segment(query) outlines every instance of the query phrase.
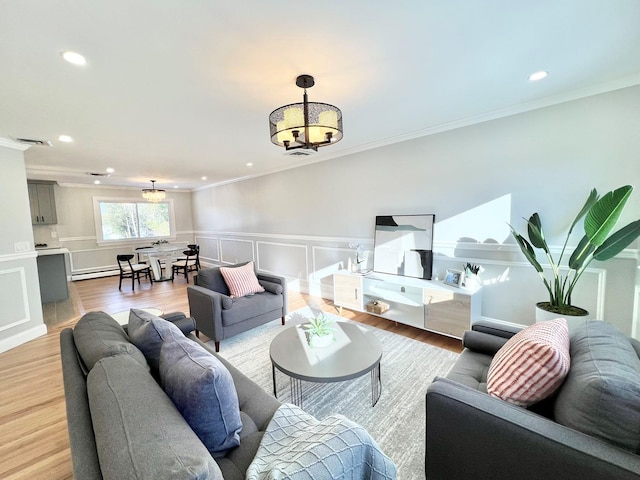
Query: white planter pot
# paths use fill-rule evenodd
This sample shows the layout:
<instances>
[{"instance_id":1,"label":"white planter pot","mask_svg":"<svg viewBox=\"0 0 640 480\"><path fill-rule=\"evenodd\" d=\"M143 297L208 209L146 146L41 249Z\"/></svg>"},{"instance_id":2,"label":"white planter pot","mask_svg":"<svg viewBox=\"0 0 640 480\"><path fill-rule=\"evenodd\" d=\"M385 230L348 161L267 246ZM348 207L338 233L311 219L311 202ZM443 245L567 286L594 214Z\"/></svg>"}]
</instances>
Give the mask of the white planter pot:
<instances>
[{"instance_id":1,"label":"white planter pot","mask_svg":"<svg viewBox=\"0 0 640 480\"><path fill-rule=\"evenodd\" d=\"M310 347L315 348L323 348L329 346L334 340L334 335L332 334L321 336L311 334L309 340Z\"/></svg>"},{"instance_id":2,"label":"white planter pot","mask_svg":"<svg viewBox=\"0 0 640 480\"><path fill-rule=\"evenodd\" d=\"M570 334L577 328L581 325L586 321L591 319L590 314L582 316L575 316L563 314L560 314L541 309L536 304L536 322L540 322L544 321L551 320L558 318L566 318L568 325Z\"/></svg>"}]
</instances>

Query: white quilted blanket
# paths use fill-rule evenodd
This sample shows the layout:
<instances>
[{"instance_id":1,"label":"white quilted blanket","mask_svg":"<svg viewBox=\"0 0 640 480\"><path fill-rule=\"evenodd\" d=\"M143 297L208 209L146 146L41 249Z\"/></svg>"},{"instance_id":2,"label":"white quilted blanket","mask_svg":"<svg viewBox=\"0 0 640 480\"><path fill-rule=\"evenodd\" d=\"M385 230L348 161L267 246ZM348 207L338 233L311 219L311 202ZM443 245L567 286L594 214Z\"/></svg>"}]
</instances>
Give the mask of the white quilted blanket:
<instances>
[{"instance_id":1,"label":"white quilted blanket","mask_svg":"<svg viewBox=\"0 0 640 480\"><path fill-rule=\"evenodd\" d=\"M294 405L284 404L277 410L269 424L253 461L247 471L246 480L321 480L334 479L369 480L396 479L396 466L381 450L365 429L341 415L334 415L319 421Z\"/></svg>"}]
</instances>

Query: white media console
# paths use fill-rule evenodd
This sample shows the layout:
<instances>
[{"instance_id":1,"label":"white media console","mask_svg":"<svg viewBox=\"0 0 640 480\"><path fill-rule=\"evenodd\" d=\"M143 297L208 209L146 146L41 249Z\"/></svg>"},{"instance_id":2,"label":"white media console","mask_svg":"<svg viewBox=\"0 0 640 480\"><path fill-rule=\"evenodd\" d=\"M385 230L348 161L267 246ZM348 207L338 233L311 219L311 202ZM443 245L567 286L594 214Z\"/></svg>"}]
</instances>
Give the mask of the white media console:
<instances>
[{"instance_id":1,"label":"white media console","mask_svg":"<svg viewBox=\"0 0 640 480\"><path fill-rule=\"evenodd\" d=\"M461 338L465 330L469 330L472 324L480 320L481 310L481 295L479 286L472 289L451 287L438 280L429 281L415 278L376 273L361 275L342 270L334 274L334 305L368 313L387 319L456 338ZM367 312L367 304L377 300L389 305L389 309L381 313Z\"/></svg>"}]
</instances>

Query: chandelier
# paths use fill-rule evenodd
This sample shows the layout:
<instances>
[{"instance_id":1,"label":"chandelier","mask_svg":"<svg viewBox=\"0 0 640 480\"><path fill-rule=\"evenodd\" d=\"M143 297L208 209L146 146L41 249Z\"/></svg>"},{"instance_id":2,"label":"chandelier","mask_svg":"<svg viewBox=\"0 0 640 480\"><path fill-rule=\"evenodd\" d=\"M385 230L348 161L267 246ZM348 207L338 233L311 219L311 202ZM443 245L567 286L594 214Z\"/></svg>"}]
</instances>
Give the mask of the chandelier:
<instances>
[{"instance_id":1,"label":"chandelier","mask_svg":"<svg viewBox=\"0 0 640 480\"><path fill-rule=\"evenodd\" d=\"M316 151L320 147L336 143L342 139L343 135L342 113L340 109L330 104L314 102L309 102L306 89L314 86L315 82L313 77L309 75L299 75L296 80L296 85L304 89L303 102L286 105L276 109L269 116L271 142L279 146L284 146L286 150L303 149Z\"/></svg>"},{"instance_id":2,"label":"chandelier","mask_svg":"<svg viewBox=\"0 0 640 480\"><path fill-rule=\"evenodd\" d=\"M142 194L143 198L151 202L155 203L159 202L165 198L165 190L155 188L155 180L150 180L152 184L152 189L147 188L142 190Z\"/></svg>"}]
</instances>

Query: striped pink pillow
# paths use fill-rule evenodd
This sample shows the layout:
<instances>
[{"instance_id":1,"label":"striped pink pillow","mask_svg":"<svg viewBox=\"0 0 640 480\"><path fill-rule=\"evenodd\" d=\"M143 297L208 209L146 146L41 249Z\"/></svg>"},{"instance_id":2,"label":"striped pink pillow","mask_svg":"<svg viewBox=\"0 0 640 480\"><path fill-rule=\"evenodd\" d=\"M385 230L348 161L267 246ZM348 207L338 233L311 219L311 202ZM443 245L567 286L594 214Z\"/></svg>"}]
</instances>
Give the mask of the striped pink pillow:
<instances>
[{"instance_id":1,"label":"striped pink pillow","mask_svg":"<svg viewBox=\"0 0 640 480\"><path fill-rule=\"evenodd\" d=\"M242 297L248 295L266 291L259 283L254 271L254 262L252 261L243 266L234 268L228 267L221 267L220 271L229 289L231 298Z\"/></svg>"},{"instance_id":2,"label":"striped pink pillow","mask_svg":"<svg viewBox=\"0 0 640 480\"><path fill-rule=\"evenodd\" d=\"M529 406L551 395L562 383L570 368L568 323L563 317L553 320L540 322L528 327L514 335L495 355L490 365L487 378L487 390L489 394L519 406Z\"/></svg>"}]
</instances>

